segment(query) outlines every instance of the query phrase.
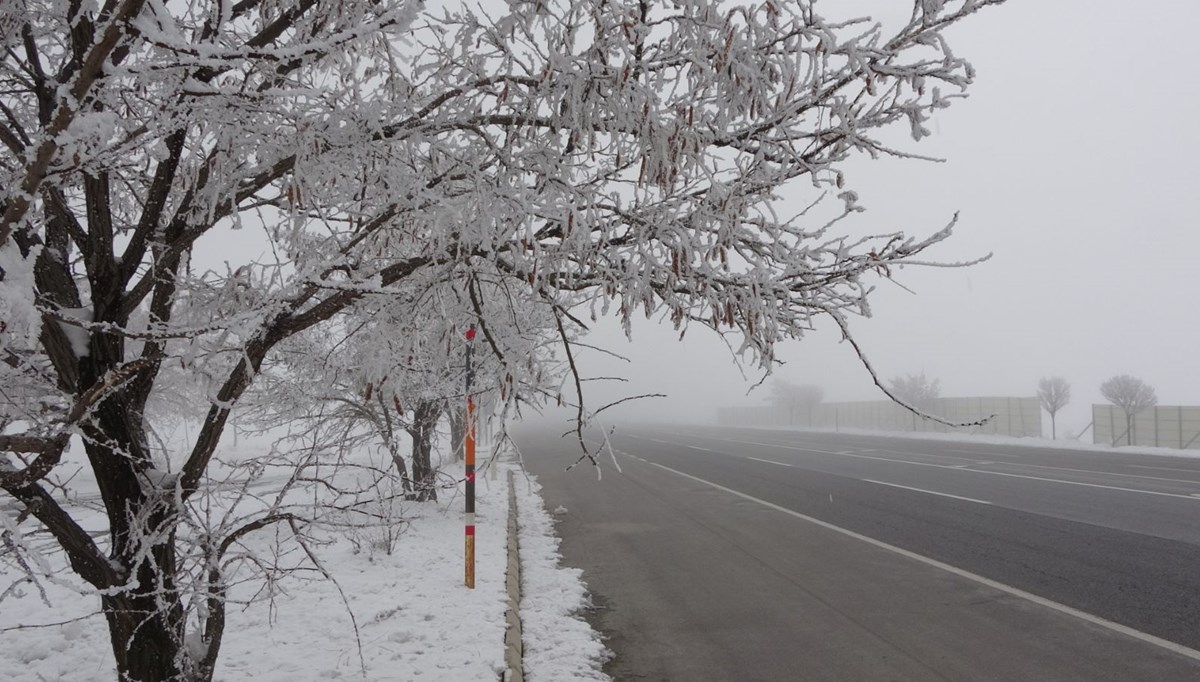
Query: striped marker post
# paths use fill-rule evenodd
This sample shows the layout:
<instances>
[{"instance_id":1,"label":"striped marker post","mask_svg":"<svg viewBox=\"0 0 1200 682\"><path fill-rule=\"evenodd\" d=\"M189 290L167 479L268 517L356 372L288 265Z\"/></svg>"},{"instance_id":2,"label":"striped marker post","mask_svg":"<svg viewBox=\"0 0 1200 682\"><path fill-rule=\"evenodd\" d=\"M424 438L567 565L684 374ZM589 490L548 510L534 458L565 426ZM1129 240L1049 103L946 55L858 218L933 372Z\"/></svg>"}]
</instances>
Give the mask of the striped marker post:
<instances>
[{"instance_id":1,"label":"striped marker post","mask_svg":"<svg viewBox=\"0 0 1200 682\"><path fill-rule=\"evenodd\" d=\"M467 345L466 350L466 425L464 442L465 470L465 582L466 588L475 589L475 481L476 477L475 408L471 394L472 372L472 342L475 336L475 329L472 324L466 332Z\"/></svg>"}]
</instances>

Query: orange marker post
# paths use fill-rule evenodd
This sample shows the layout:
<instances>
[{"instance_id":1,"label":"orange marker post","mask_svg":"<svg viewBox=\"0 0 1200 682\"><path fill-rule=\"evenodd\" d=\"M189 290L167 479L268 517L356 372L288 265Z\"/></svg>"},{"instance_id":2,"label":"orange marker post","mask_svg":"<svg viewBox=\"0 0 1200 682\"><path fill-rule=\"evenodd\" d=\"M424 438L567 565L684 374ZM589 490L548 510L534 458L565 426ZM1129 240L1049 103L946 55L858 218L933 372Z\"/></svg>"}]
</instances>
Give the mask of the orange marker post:
<instances>
[{"instance_id":1,"label":"orange marker post","mask_svg":"<svg viewBox=\"0 0 1200 682\"><path fill-rule=\"evenodd\" d=\"M465 585L472 590L475 586L475 481L476 475L475 406L470 392L472 379L472 344L475 334L475 329L473 325L466 332L467 345L466 354L466 424L464 444L465 466L465 513Z\"/></svg>"}]
</instances>

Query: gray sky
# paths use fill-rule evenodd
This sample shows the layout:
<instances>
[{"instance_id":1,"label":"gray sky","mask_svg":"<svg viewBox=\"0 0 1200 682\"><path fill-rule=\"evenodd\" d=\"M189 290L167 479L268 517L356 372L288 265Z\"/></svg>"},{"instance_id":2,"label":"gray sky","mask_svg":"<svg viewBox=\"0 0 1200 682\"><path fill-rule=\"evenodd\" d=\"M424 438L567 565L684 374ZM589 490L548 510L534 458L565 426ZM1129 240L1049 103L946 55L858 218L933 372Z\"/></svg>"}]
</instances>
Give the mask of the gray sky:
<instances>
[{"instance_id":1,"label":"gray sky","mask_svg":"<svg viewBox=\"0 0 1200 682\"><path fill-rule=\"evenodd\" d=\"M855 332L884 378L923 370L941 381L943 395L1034 395L1038 377L1057 373L1073 384L1073 402L1060 416L1060 425L1077 430L1088 424L1100 381L1120 372L1139 376L1157 389L1160 404L1200 404L1200 270L1196 264L1200 240L1194 205L1200 145L1200 67L1191 47L1200 17L1200 3L1189 0L1150 0L1134 5L1114 0L1011 0L947 32L953 48L979 71L969 98L938 114L931 138L907 149L948 159L942 164L892 160L852 164L848 179L868 210L859 220L864 229L924 234L940 228L958 209L962 215L956 235L933 254L951 262L992 252L992 261L964 270L906 268L898 277L916 296L883 280L873 300L874 317L856 322ZM718 404L761 404L765 390L745 398L746 388L721 342L695 328L680 345L672 333L641 323L629 345L611 328L598 329L595 338L633 358L624 375L637 378L621 392L662 391L673 397L656 405L645 402L622 414L639 416L684 414L707 419ZM825 385L828 400L879 398L849 347L830 331L782 346L780 378ZM840 0L821 4L828 18L888 11L907 17L907 0ZM589 400L597 406L620 392L598 388Z\"/></svg>"}]
</instances>

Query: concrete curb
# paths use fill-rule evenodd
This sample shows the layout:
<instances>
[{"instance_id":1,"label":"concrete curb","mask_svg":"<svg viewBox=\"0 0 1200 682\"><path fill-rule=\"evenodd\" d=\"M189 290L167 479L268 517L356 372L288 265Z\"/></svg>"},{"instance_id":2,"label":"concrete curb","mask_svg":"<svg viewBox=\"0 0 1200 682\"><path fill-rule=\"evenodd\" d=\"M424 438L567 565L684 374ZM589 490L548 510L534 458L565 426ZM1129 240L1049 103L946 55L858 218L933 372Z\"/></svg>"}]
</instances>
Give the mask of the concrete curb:
<instances>
[{"instance_id":1,"label":"concrete curb","mask_svg":"<svg viewBox=\"0 0 1200 682\"><path fill-rule=\"evenodd\" d=\"M513 470L509 470L507 474L509 487L508 504L509 509L507 525L507 561L506 586L508 605L505 616L506 626L504 641L506 670L501 677L502 682L524 682L523 659L522 629L520 617L520 591L521 585L518 528L518 513Z\"/></svg>"}]
</instances>

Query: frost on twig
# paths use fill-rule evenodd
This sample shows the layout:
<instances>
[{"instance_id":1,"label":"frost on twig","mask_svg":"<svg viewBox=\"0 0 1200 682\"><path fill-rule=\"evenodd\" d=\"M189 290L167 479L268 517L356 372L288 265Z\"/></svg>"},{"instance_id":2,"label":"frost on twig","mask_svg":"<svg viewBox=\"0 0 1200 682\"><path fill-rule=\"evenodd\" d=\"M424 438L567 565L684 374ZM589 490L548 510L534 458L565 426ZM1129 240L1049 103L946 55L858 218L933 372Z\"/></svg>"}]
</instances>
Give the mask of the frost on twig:
<instances>
[{"instance_id":1,"label":"frost on twig","mask_svg":"<svg viewBox=\"0 0 1200 682\"><path fill-rule=\"evenodd\" d=\"M446 481L395 444L401 432L429 441L433 417L470 397L498 415L559 398L564 379L575 388L576 438L588 462L601 453L582 438L590 418L572 336L588 316L615 315L628 330L639 315L720 333L740 358L769 370L778 342L805 337L817 317L866 314L874 280L898 277L898 265L937 262L930 253L950 229L921 239L886 228L856 237L848 223L868 216L843 163L855 155L921 157L883 141L892 127L921 139L930 114L952 104L975 79L969 63L951 49L943 29L1000 0L914 0L910 21L890 29L868 19L827 19L811 0L722 3L559 1L428 8L410 0L317 0L295 3L113 0L99 13L88 3L28 0L0 5L6 49L0 57L0 456L3 497L49 537L73 572L99 594L121 675L138 680L210 677L219 631L197 647L194 627L221 588L210 573L220 539L280 512L315 521L323 494L335 497L359 486L326 478L342 437L384 457L404 496L428 494ZM279 427L293 425L290 444L262 462L262 476L239 469L241 498L213 483L229 472L216 454L231 432ZM65 482L81 466L95 478L103 533L89 534ZM273 594L279 574L238 540L226 552L227 569ZM291 505L300 488L316 503L305 512ZM809 208L789 216L784 199L796 196ZM462 333L473 325L483 337L468 343ZM467 348L475 364L468 388Z\"/></svg>"}]
</instances>

